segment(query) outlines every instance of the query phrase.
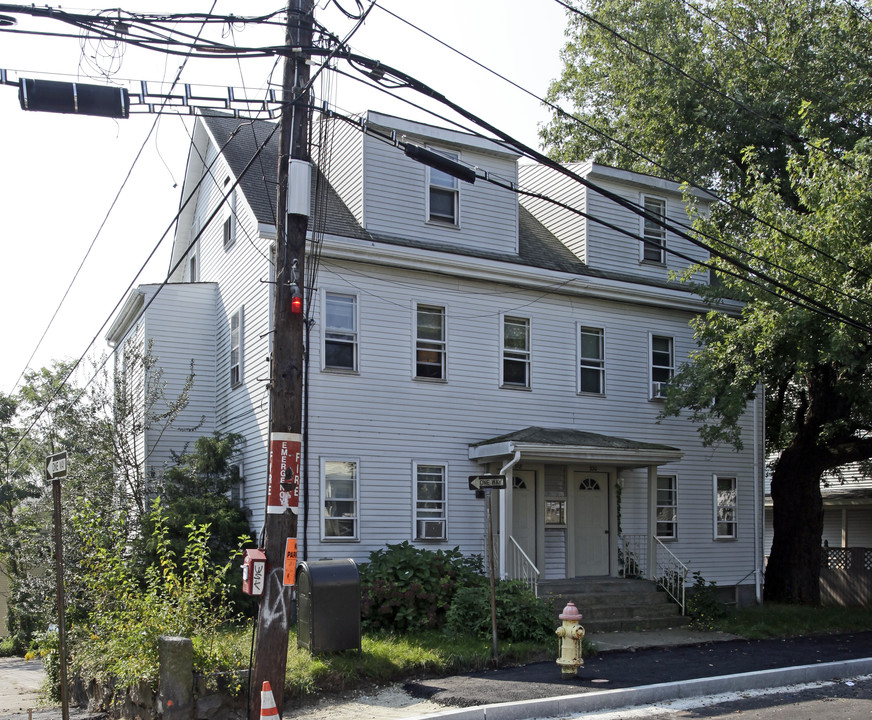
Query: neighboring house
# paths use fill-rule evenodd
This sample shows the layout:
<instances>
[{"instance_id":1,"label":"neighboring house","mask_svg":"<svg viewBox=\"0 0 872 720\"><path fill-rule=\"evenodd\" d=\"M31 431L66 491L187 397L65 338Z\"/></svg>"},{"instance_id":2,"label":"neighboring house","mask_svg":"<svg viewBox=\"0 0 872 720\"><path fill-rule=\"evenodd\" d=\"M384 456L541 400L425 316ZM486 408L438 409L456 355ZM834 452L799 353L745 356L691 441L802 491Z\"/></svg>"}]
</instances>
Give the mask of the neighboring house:
<instances>
[{"instance_id":1,"label":"neighboring house","mask_svg":"<svg viewBox=\"0 0 872 720\"><path fill-rule=\"evenodd\" d=\"M823 523L822 544L831 548L872 548L872 478L857 463L841 468L838 473L826 473L821 486L824 518ZM769 480L768 475L766 482L764 540L764 549L767 555L771 547L773 535L772 500L769 490Z\"/></svg>"},{"instance_id":2,"label":"neighboring house","mask_svg":"<svg viewBox=\"0 0 872 720\"><path fill-rule=\"evenodd\" d=\"M405 540L434 549L459 547L464 553L485 553L487 500L469 489L468 476L489 472L508 475L508 488L491 494L501 575L512 575L525 554L546 579L619 574L631 546L647 560L667 548L688 567L722 586L740 586L742 601L754 598L763 556L762 405L752 402L743 422L744 450L702 447L695 426L685 418L661 418L663 386L695 347L688 322L707 308L688 289L668 279L704 254L699 248L543 167L522 167L520 183L646 238L645 243L583 218L485 181L484 172L505 186L519 183L518 155L494 143L471 135L370 112L364 122L377 136L333 119L319 141L317 187L310 227L318 244L319 269L311 294L308 388L308 445L299 533L302 559L340 557L364 561L372 550ZM120 351L130 338L150 339L168 383L181 384L193 358L198 405L185 422L204 416L202 431L240 432L245 438L239 496L258 530L265 512L276 141L242 174L272 124L211 117L196 120L182 197L194 194L177 224L170 284L138 288L110 331L108 340ZM573 170L677 224L688 222L680 187L661 179L588 163ZM481 178L470 185L413 161L385 137L429 147L477 169ZM169 447L191 437L165 432L149 454L150 471L159 474ZM243 175L224 206L219 201Z\"/></svg>"}]
</instances>

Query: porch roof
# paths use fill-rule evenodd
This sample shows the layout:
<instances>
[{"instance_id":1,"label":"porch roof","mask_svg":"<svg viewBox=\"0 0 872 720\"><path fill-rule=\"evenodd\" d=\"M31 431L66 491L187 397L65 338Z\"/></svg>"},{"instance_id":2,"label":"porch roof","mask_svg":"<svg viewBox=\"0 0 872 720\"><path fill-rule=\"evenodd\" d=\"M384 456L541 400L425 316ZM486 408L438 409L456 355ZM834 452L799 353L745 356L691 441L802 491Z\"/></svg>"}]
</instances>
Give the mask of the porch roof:
<instances>
[{"instance_id":1,"label":"porch roof","mask_svg":"<svg viewBox=\"0 0 872 720\"><path fill-rule=\"evenodd\" d=\"M469 448L469 458L483 463L509 457L520 451L522 460L565 461L579 461L614 465L623 468L645 467L651 465L659 465L680 460L684 454L679 448L566 428L547 428L532 426L527 428L486 440L471 444Z\"/></svg>"}]
</instances>

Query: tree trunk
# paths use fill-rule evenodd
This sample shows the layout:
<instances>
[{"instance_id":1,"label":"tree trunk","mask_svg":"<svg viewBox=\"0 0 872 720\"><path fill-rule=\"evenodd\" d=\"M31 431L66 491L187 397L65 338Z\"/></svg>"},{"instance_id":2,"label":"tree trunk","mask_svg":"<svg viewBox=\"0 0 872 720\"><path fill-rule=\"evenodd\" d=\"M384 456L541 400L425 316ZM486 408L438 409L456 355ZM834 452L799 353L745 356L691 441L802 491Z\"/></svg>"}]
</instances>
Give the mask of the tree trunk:
<instances>
[{"instance_id":1,"label":"tree trunk","mask_svg":"<svg viewBox=\"0 0 872 720\"><path fill-rule=\"evenodd\" d=\"M816 447L797 442L782 453L774 468L771 486L774 536L765 575L765 601L818 606L820 600L820 586L821 542L823 526L823 512L820 488L821 465L818 460Z\"/></svg>"}]
</instances>

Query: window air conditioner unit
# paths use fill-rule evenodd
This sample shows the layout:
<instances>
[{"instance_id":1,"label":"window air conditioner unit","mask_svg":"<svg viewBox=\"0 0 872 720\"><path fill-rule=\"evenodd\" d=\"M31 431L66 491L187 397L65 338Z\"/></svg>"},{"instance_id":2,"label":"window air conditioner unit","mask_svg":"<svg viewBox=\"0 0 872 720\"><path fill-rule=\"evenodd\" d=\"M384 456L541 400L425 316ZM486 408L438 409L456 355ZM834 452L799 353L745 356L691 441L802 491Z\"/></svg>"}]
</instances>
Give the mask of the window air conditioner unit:
<instances>
[{"instance_id":1,"label":"window air conditioner unit","mask_svg":"<svg viewBox=\"0 0 872 720\"><path fill-rule=\"evenodd\" d=\"M418 539L444 539L445 536L444 529L445 520L417 520L417 535Z\"/></svg>"},{"instance_id":2,"label":"window air conditioner unit","mask_svg":"<svg viewBox=\"0 0 872 720\"><path fill-rule=\"evenodd\" d=\"M652 382L652 387L651 398L665 398L665 390L667 383L665 382Z\"/></svg>"}]
</instances>

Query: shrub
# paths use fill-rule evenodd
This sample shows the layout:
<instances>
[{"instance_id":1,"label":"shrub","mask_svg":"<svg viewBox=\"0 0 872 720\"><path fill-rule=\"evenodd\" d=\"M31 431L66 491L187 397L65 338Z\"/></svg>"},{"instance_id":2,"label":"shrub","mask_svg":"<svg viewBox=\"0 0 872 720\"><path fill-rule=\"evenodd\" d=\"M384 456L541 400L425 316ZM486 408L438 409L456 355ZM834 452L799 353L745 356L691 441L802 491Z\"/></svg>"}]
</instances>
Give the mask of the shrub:
<instances>
[{"instance_id":1,"label":"shrub","mask_svg":"<svg viewBox=\"0 0 872 720\"><path fill-rule=\"evenodd\" d=\"M686 611L691 620L691 627L698 630L715 630L716 622L727 615L725 605L718 600L716 584L712 581L706 582L699 571L693 573L694 582L687 595L686 606Z\"/></svg>"},{"instance_id":2,"label":"shrub","mask_svg":"<svg viewBox=\"0 0 872 720\"><path fill-rule=\"evenodd\" d=\"M403 632L418 629L437 629L444 626L445 617L457 588L482 581L480 556L464 556L458 549L433 551L416 547L406 541L371 552L369 562L361 565L362 618L364 629Z\"/></svg>"},{"instance_id":3,"label":"shrub","mask_svg":"<svg viewBox=\"0 0 872 720\"><path fill-rule=\"evenodd\" d=\"M546 642L553 639L555 627L552 613L547 603L537 597L523 582L515 580L498 581L495 587L497 638L513 642L523 641ZM447 614L447 630L450 635L458 636L472 632L481 637L492 637L490 587L485 582L470 586L466 586L458 590Z\"/></svg>"},{"instance_id":4,"label":"shrub","mask_svg":"<svg viewBox=\"0 0 872 720\"><path fill-rule=\"evenodd\" d=\"M187 544L178 564L173 554L163 507L158 498L153 505L152 520L159 564L148 568L143 587L125 554L127 540L122 519L113 527L105 527L89 503L84 503L72 520L81 526L83 536L89 541L87 569L96 606L86 620L71 627L71 669L85 677L115 678L122 687L142 680L156 682L158 670L158 636L179 635L192 638L194 646L194 667L199 673L234 667L236 658L226 658L215 642L220 626L231 617L227 601L225 579L233 560L216 567L210 557L208 525L189 525Z\"/></svg>"}]
</instances>

